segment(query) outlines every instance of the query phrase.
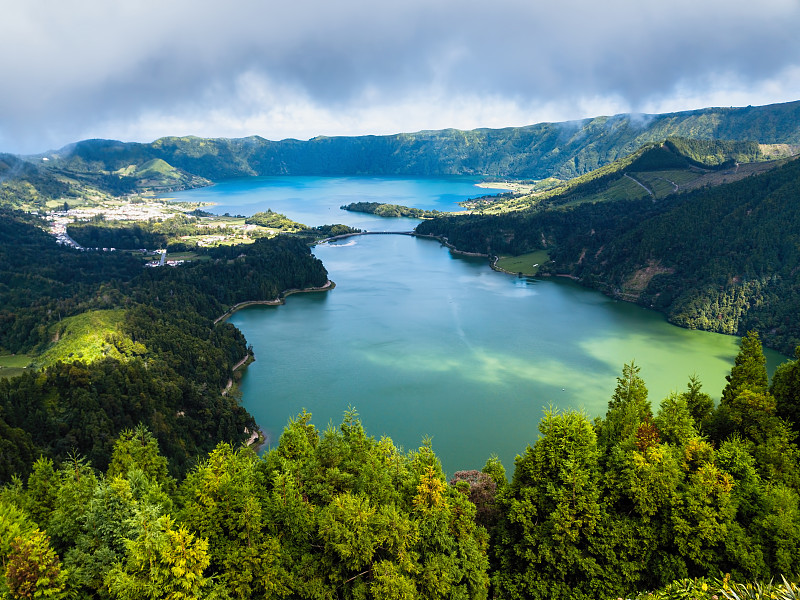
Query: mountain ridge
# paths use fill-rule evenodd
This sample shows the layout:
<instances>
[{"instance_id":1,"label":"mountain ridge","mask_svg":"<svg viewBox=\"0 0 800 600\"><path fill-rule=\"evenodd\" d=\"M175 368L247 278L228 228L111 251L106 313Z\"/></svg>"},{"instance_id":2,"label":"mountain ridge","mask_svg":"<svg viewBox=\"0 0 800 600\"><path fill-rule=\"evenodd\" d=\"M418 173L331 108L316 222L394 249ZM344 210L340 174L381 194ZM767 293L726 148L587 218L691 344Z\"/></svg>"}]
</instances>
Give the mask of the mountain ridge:
<instances>
[{"instance_id":1,"label":"mountain ridge","mask_svg":"<svg viewBox=\"0 0 800 600\"><path fill-rule=\"evenodd\" d=\"M32 158L48 159L49 167L71 169L98 160L110 171L156 159L163 160L173 167L209 180L250 175L472 175L541 179L552 175L566 179L588 172L633 152L645 143L661 141L669 137L740 140L772 144L800 144L800 101L756 107L716 107L651 115L627 113L562 122L539 123L520 127L428 130L387 135L343 136L319 136L303 141L290 138L274 142L258 136L238 138L163 137L149 143L108 140L84 140Z\"/></svg>"}]
</instances>

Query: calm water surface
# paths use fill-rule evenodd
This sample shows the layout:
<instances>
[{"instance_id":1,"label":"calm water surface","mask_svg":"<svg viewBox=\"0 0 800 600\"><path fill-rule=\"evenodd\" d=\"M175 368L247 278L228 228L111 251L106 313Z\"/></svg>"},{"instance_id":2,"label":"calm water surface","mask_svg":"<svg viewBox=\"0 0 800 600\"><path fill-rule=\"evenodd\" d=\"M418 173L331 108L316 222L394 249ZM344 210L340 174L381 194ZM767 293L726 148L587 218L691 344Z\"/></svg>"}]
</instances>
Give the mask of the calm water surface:
<instances>
[{"instance_id":1,"label":"calm water surface","mask_svg":"<svg viewBox=\"0 0 800 600\"><path fill-rule=\"evenodd\" d=\"M568 281L512 277L491 271L485 260L454 255L437 242L405 236L358 236L313 249L323 262L337 287L331 292L291 295L283 307L254 306L235 313L230 319L253 345L257 359L246 371L242 383L243 403L275 444L288 418L306 408L319 428L339 423L347 406L356 407L370 435L387 435L407 449L417 447L429 435L446 471L481 467L490 454L497 453L510 473L515 456L536 440L538 423L546 407L583 409L591 417L603 415L624 362L637 361L654 405L673 390L682 391L691 373L699 375L706 391L718 399L738 348L736 338L672 327L657 313L611 299ZM351 221L326 218L330 208L344 204L343 195L380 198L381 179L365 178L359 191L359 179L291 178L244 180L181 194L183 200L218 201L217 211L248 214L269 208L311 225L353 221L364 216L337 211ZM431 208L443 205L442 197L463 199L483 194L467 180L449 182L460 189L447 188L448 180L388 180L387 194L401 188L419 194L413 202L392 196L389 202ZM394 222L366 216L367 230L410 229L417 221ZM784 357L769 352L770 371ZM283 195L293 199L278 204Z\"/></svg>"}]
</instances>

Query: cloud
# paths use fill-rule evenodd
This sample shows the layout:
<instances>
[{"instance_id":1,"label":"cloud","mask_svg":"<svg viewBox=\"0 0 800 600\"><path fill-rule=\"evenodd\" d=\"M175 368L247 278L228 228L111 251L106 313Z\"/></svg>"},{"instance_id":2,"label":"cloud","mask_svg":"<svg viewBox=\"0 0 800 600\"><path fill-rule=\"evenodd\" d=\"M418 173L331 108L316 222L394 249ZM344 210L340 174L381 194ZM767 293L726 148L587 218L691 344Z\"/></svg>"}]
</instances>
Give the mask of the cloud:
<instances>
[{"instance_id":1,"label":"cloud","mask_svg":"<svg viewBox=\"0 0 800 600\"><path fill-rule=\"evenodd\" d=\"M101 3L85 0L31 0L6 6L0 28L0 50L7 59L0 64L4 92L0 97L0 150L33 152L91 136L143 140L171 134L235 136L257 134L270 138L411 131L419 129L494 127L579 118L626 111L656 112L716 105L759 104L800 99L800 5L794 0L766 0L757 4L716 0L654 0L650 2L563 0L557 4L506 0L490 3L474 0L395 0L379 3L364 0L273 2L250 0Z\"/></svg>"}]
</instances>

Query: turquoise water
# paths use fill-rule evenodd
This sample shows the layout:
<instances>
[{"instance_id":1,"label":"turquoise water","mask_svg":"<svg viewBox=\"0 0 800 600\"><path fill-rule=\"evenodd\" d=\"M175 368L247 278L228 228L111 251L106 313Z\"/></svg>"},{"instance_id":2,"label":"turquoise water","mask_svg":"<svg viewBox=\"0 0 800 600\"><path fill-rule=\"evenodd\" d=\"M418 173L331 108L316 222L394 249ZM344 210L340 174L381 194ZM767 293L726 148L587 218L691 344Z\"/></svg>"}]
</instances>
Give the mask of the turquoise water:
<instances>
[{"instance_id":1,"label":"turquoise water","mask_svg":"<svg viewBox=\"0 0 800 600\"><path fill-rule=\"evenodd\" d=\"M369 231L407 231L413 229L419 221L415 219L394 219L340 210L341 206L355 202L379 202L447 212L462 210L458 202L500 191L480 188L475 185L479 179L466 177L435 178L379 177L354 177L273 176L234 179L221 182L211 187L175 193L170 196L178 200L214 203L207 210L219 214L227 213L248 215L268 209L285 214L294 220L310 226L339 223Z\"/></svg>"},{"instance_id":2,"label":"turquoise water","mask_svg":"<svg viewBox=\"0 0 800 600\"><path fill-rule=\"evenodd\" d=\"M670 392L684 390L690 374L698 374L707 392L718 399L738 348L736 338L672 327L660 314L614 300L566 280L518 278L491 271L485 259L454 255L435 241L404 236L357 236L314 248L314 253L323 261L337 287L329 292L292 295L282 307L256 306L236 312L230 319L254 346L256 361L248 367L242 382L242 402L275 444L287 419L306 408L319 428L338 423L348 406L356 407L370 435L387 435L407 449L417 447L428 435L447 472L481 467L492 452L499 455L510 474L515 456L536 440L538 423L546 407L583 409L590 417L603 415L624 363L635 360L648 387L654 407ZM266 177L255 180L252 189L242 180L184 194L182 199L216 198L219 212L254 212L271 208L299 221L303 210L310 225L322 224L331 204L341 203L340 179L294 178L283 180L277 192ZM415 205L425 209L437 206L438 198L417 197ZM346 178L347 194L358 188L358 178ZM282 193L293 198L279 209L274 202ZM784 357L769 351L770 370ZM381 187L371 178L364 181L371 194ZM314 189L311 199L302 198L307 182ZM416 189L424 191L432 180L422 180ZM296 187L291 180L311 180ZM267 204L258 204L258 198L270 198Z\"/></svg>"}]
</instances>

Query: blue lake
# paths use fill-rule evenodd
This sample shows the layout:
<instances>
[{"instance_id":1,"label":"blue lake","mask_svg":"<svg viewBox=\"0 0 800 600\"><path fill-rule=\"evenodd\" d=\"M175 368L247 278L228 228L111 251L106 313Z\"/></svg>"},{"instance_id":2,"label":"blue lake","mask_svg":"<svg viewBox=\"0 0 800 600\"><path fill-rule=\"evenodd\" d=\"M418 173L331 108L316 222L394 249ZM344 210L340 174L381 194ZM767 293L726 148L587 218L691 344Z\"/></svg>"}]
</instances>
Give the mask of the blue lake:
<instances>
[{"instance_id":1,"label":"blue lake","mask_svg":"<svg viewBox=\"0 0 800 600\"><path fill-rule=\"evenodd\" d=\"M476 187L478 179L467 177L436 178L376 177L271 176L231 179L210 187L171 194L177 200L213 203L206 210L218 214L224 213L250 215L268 208L288 216L292 219L310 226L339 223L369 231L405 231L413 229L419 221L415 219L394 219L340 210L341 206L355 202L379 202L449 212L462 210L458 202L501 191Z\"/></svg>"},{"instance_id":2,"label":"blue lake","mask_svg":"<svg viewBox=\"0 0 800 600\"><path fill-rule=\"evenodd\" d=\"M492 453L499 455L510 474L515 456L536 440L538 423L546 407L583 409L591 417L603 415L624 363L634 360L640 366L654 406L672 391L684 390L690 374L698 374L707 392L718 399L738 348L737 338L673 327L658 313L614 300L568 281L514 277L492 271L484 259L455 255L435 241L404 236L358 236L313 248L338 286L330 292L292 295L282 307L256 306L239 311L230 318L254 347L256 359L242 378L242 402L275 444L288 418L307 408L320 428L339 423L345 408L356 407L370 435L388 436L407 449L416 447L428 435L448 474L460 469L480 468ZM250 214L270 208L309 225L339 222L375 231L411 229L418 221L384 219L337 210L340 205L356 201L379 201L443 210L453 209L456 201L485 194L468 179L270 177L235 180L175 195L182 200L216 202L214 212ZM771 371L785 357L767 351Z\"/></svg>"}]
</instances>

